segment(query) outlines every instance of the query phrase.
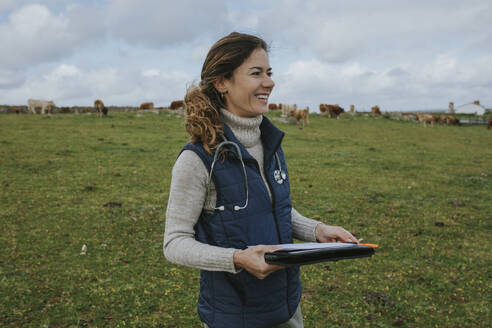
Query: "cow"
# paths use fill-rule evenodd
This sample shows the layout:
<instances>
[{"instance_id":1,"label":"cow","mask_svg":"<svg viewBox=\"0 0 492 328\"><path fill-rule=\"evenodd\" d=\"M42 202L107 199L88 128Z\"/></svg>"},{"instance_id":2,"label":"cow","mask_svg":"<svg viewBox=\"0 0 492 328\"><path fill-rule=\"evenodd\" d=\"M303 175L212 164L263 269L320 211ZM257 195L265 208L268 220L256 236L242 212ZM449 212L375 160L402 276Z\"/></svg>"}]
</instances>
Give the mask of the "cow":
<instances>
[{"instance_id":1,"label":"cow","mask_svg":"<svg viewBox=\"0 0 492 328\"><path fill-rule=\"evenodd\" d=\"M425 128L428 122L433 128L434 123L438 117L437 115L433 115L427 114L418 113L417 116L419 122L423 123L423 125Z\"/></svg>"},{"instance_id":2,"label":"cow","mask_svg":"<svg viewBox=\"0 0 492 328\"><path fill-rule=\"evenodd\" d=\"M96 99L94 102L94 109L96 113L97 113L99 118L101 118L103 113L104 113L105 117L107 114L107 110L104 105L103 101L99 99Z\"/></svg>"},{"instance_id":3,"label":"cow","mask_svg":"<svg viewBox=\"0 0 492 328\"><path fill-rule=\"evenodd\" d=\"M446 119L446 125L457 125L459 124L459 120L456 117L452 116L447 116Z\"/></svg>"},{"instance_id":4,"label":"cow","mask_svg":"<svg viewBox=\"0 0 492 328\"><path fill-rule=\"evenodd\" d=\"M298 110L294 109L290 110L290 116L292 116L296 121L297 126L301 129L304 127L308 124L309 107L305 108L307 109L300 109ZM302 128L300 124L300 123L302 120Z\"/></svg>"},{"instance_id":5,"label":"cow","mask_svg":"<svg viewBox=\"0 0 492 328\"><path fill-rule=\"evenodd\" d=\"M182 108L184 108L184 101L182 100L174 100L176 101L172 101L169 107L172 110L176 110Z\"/></svg>"},{"instance_id":6,"label":"cow","mask_svg":"<svg viewBox=\"0 0 492 328\"><path fill-rule=\"evenodd\" d=\"M276 104L272 103L271 102L268 106L268 109L271 110L277 110L278 108Z\"/></svg>"},{"instance_id":7,"label":"cow","mask_svg":"<svg viewBox=\"0 0 492 328\"><path fill-rule=\"evenodd\" d=\"M438 123L441 124L447 124L447 119L449 118L445 115L441 114L442 115L439 115Z\"/></svg>"},{"instance_id":8,"label":"cow","mask_svg":"<svg viewBox=\"0 0 492 328\"><path fill-rule=\"evenodd\" d=\"M41 108L41 112L40 113L44 115L45 111L51 112L52 110L55 106L54 102L50 100L44 100L28 99L28 111L30 111L34 114L36 114L36 108Z\"/></svg>"},{"instance_id":9,"label":"cow","mask_svg":"<svg viewBox=\"0 0 492 328\"><path fill-rule=\"evenodd\" d=\"M60 109L60 113L71 113L71 111L70 107L61 107Z\"/></svg>"},{"instance_id":10,"label":"cow","mask_svg":"<svg viewBox=\"0 0 492 328\"><path fill-rule=\"evenodd\" d=\"M371 110L371 114L376 116L380 116L381 114L380 107L377 105L376 105L372 107Z\"/></svg>"},{"instance_id":11,"label":"cow","mask_svg":"<svg viewBox=\"0 0 492 328\"><path fill-rule=\"evenodd\" d=\"M345 112L345 110L341 107L337 105L337 106L330 109L329 110L330 117L332 118L337 117L335 118L339 119L341 114Z\"/></svg>"},{"instance_id":12,"label":"cow","mask_svg":"<svg viewBox=\"0 0 492 328\"><path fill-rule=\"evenodd\" d=\"M319 109L320 107L320 113L329 113L327 114L331 117L329 118L339 118L341 114L345 112L345 110L337 104L334 105L330 104L320 104Z\"/></svg>"},{"instance_id":13,"label":"cow","mask_svg":"<svg viewBox=\"0 0 492 328\"><path fill-rule=\"evenodd\" d=\"M153 102L145 102L140 105L139 110L147 110L154 109L154 105Z\"/></svg>"},{"instance_id":14,"label":"cow","mask_svg":"<svg viewBox=\"0 0 492 328\"><path fill-rule=\"evenodd\" d=\"M488 128L490 130L492 127L492 118L488 118L487 130Z\"/></svg>"}]
</instances>

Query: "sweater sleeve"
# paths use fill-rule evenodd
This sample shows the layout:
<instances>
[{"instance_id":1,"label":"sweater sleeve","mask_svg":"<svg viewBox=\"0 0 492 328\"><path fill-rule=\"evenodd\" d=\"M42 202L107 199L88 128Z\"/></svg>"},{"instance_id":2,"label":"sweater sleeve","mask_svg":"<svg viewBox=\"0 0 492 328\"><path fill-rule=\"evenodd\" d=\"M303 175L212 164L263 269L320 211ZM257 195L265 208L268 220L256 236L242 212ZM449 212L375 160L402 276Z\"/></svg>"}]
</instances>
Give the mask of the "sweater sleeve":
<instances>
[{"instance_id":1,"label":"sweater sleeve","mask_svg":"<svg viewBox=\"0 0 492 328\"><path fill-rule=\"evenodd\" d=\"M240 272L235 267L233 261L233 254L238 249L218 247L199 242L195 238L194 227L198 220L205 202L208 173L206 168L199 156L192 151L186 150L181 153L173 167L169 198L166 213L163 250L166 258L174 263L210 271L224 271L234 273Z\"/></svg>"},{"instance_id":2,"label":"sweater sleeve","mask_svg":"<svg viewBox=\"0 0 492 328\"><path fill-rule=\"evenodd\" d=\"M303 216L293 208L292 209L291 213L292 223L293 237L300 240L310 242L316 242L315 230L317 225L322 222L307 218Z\"/></svg>"}]
</instances>

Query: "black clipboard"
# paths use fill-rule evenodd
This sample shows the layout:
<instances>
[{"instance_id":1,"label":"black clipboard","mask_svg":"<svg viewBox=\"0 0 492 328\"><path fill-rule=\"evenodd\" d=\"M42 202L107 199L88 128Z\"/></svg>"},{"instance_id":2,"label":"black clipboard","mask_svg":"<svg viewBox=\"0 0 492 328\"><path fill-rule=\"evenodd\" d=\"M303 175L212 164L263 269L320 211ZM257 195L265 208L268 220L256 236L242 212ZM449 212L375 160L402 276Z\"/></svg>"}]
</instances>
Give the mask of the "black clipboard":
<instances>
[{"instance_id":1,"label":"black clipboard","mask_svg":"<svg viewBox=\"0 0 492 328\"><path fill-rule=\"evenodd\" d=\"M322 262L369 257L374 254L374 248L369 246L360 245L348 243L344 243L345 245L341 248L327 248L299 249L285 250L281 249L274 252L266 253L264 256L267 263L286 267L291 266L298 266L318 263Z\"/></svg>"}]
</instances>

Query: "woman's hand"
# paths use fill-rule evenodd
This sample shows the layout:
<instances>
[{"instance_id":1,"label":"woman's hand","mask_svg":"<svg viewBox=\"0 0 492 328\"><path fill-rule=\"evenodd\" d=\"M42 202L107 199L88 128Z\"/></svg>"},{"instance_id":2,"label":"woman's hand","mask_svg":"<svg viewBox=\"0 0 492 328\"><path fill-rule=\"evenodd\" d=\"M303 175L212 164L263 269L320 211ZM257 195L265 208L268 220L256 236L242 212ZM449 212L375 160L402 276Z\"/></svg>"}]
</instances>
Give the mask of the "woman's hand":
<instances>
[{"instance_id":1,"label":"woman's hand","mask_svg":"<svg viewBox=\"0 0 492 328\"><path fill-rule=\"evenodd\" d=\"M237 268L242 268L246 270L253 275L259 279L264 279L271 273L279 269L283 269L283 267L266 263L264 259L264 254L269 252L273 252L283 247L277 246L258 245L256 246L246 248L248 249L237 251L235 252L233 257L234 263Z\"/></svg>"},{"instance_id":2,"label":"woman's hand","mask_svg":"<svg viewBox=\"0 0 492 328\"><path fill-rule=\"evenodd\" d=\"M328 226L322 223L321 223L316 226L315 233L316 238L318 242L354 242L358 243L358 240L349 232L341 227L337 226Z\"/></svg>"}]
</instances>

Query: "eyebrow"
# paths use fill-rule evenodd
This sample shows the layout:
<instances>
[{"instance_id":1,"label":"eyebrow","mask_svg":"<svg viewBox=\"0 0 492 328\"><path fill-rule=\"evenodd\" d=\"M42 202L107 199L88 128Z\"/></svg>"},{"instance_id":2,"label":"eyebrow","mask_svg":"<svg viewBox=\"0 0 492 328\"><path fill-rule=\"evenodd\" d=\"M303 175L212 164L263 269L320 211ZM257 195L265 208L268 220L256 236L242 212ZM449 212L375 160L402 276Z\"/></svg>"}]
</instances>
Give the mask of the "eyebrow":
<instances>
[{"instance_id":1,"label":"eyebrow","mask_svg":"<svg viewBox=\"0 0 492 328\"><path fill-rule=\"evenodd\" d=\"M249 70L253 69L257 69L262 70L263 68L259 66L254 66L256 67L250 67ZM267 70L267 71L271 71L272 69L270 66Z\"/></svg>"}]
</instances>

